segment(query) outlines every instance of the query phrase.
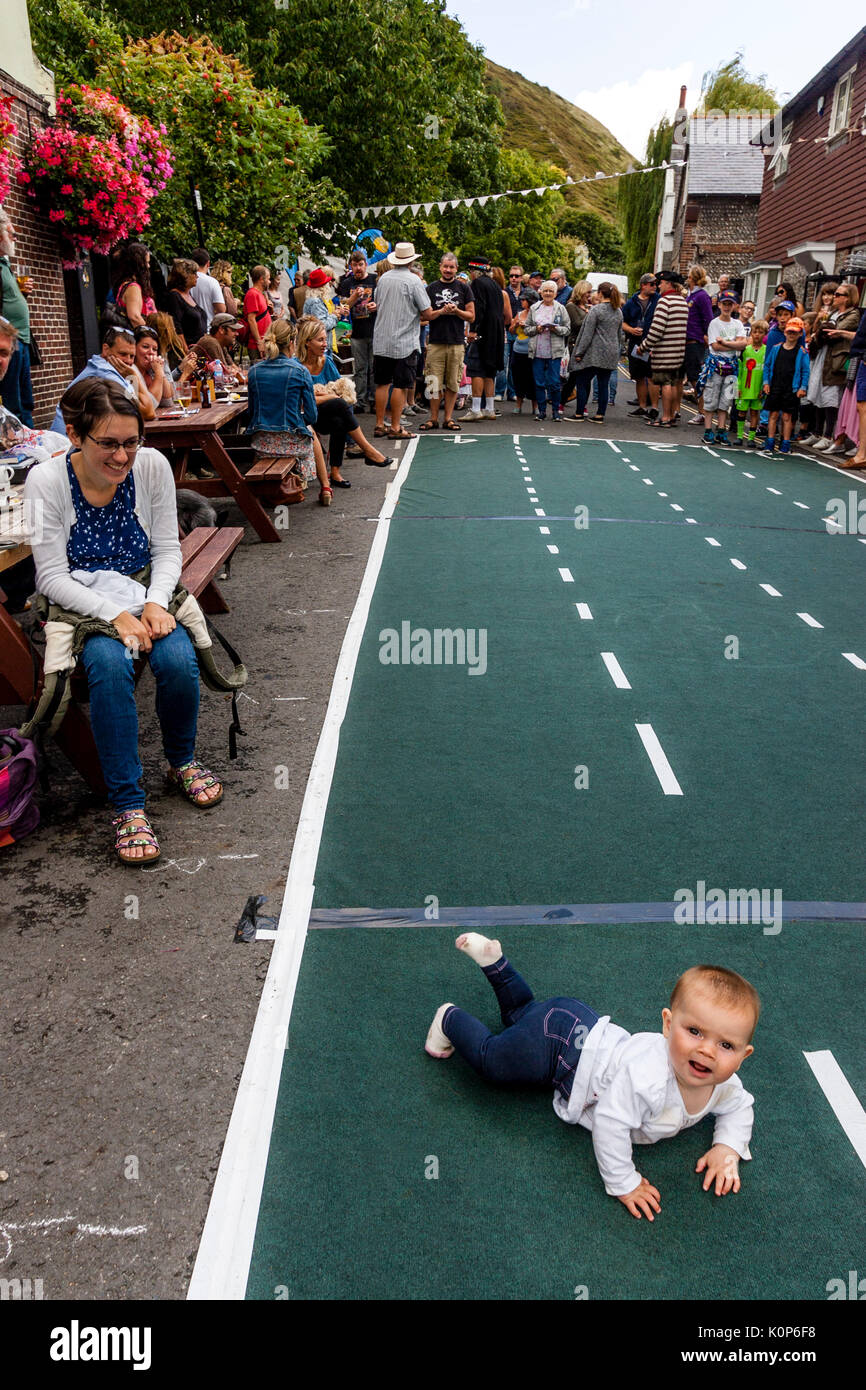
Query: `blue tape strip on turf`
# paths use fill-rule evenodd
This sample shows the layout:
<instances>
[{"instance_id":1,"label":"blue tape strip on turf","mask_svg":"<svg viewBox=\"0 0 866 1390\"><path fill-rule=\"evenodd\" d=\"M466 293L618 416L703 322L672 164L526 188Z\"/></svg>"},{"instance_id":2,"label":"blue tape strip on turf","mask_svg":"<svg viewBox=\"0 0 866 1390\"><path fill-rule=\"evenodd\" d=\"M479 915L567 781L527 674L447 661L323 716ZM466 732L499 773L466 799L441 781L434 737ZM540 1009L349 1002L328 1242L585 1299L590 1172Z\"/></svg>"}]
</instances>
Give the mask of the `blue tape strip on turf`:
<instances>
[{"instance_id":1,"label":"blue tape strip on turf","mask_svg":"<svg viewBox=\"0 0 866 1390\"><path fill-rule=\"evenodd\" d=\"M519 905L476 907L440 907L435 918L428 917L428 908L371 909L367 908L313 909L310 917L309 930L335 929L422 927L449 925L462 928L501 927L511 925L541 925L555 923L565 925L666 923L681 926L674 918L678 905L670 901L651 903L626 903L554 905ZM781 921L866 921L866 903L848 903L791 901L782 904ZM749 904L749 913L743 908L744 924L761 925L760 904ZM709 921L706 925L725 925Z\"/></svg>"}]
</instances>

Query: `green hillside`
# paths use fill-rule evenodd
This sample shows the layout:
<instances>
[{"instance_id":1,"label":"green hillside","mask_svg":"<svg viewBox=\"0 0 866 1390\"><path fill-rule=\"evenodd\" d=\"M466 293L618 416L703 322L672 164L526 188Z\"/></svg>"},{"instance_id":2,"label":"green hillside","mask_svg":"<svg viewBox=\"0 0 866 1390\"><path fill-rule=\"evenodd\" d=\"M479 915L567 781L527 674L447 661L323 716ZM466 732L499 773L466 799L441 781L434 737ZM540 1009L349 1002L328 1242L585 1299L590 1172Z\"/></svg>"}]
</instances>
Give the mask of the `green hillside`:
<instances>
[{"instance_id":1,"label":"green hillside","mask_svg":"<svg viewBox=\"0 0 866 1390\"><path fill-rule=\"evenodd\" d=\"M521 148L562 168L575 179L598 171L613 172L626 168L634 159L601 123L551 90L530 81L518 73L503 68L487 59L487 84L500 100L507 120L502 143L509 148ZM600 181L594 185L584 185L563 190L569 205L583 211L597 212L612 224L615 220L617 181Z\"/></svg>"}]
</instances>

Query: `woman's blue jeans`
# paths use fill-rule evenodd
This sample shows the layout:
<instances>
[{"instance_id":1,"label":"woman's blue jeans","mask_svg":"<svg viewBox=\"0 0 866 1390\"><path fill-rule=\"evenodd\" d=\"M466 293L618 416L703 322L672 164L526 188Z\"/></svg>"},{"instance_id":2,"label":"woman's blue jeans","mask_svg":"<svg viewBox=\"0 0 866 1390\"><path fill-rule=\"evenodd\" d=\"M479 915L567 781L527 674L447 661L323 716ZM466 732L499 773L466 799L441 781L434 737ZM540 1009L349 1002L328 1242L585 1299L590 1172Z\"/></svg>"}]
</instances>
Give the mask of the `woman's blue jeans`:
<instances>
[{"instance_id":1,"label":"woman's blue jeans","mask_svg":"<svg viewBox=\"0 0 866 1390\"><path fill-rule=\"evenodd\" d=\"M96 634L85 641L82 657L89 685L91 725L111 803L118 812L144 808L143 774L138 747L138 720L135 697L134 668L131 650L115 638ZM156 684L156 708L161 728L165 755L172 769L183 765L194 757L200 691L198 666L193 646L187 630L179 624L172 632L156 640L147 656Z\"/></svg>"},{"instance_id":2,"label":"woman's blue jeans","mask_svg":"<svg viewBox=\"0 0 866 1390\"><path fill-rule=\"evenodd\" d=\"M536 1002L530 988L504 956L493 965L482 968L496 994L504 1029L502 1033L494 1034L481 1022L457 1006L451 1006L442 1018L442 1029L462 1057L486 1080L500 1084L552 1084L568 1100L584 1041L600 1016L581 1001L570 997L558 997Z\"/></svg>"},{"instance_id":3,"label":"woman's blue jeans","mask_svg":"<svg viewBox=\"0 0 866 1390\"><path fill-rule=\"evenodd\" d=\"M540 358L536 356L533 360L533 372L536 388L537 411L541 417L545 415L547 395L549 395L553 414L560 411L561 388L562 382L561 375L560 358Z\"/></svg>"},{"instance_id":4,"label":"woman's blue jeans","mask_svg":"<svg viewBox=\"0 0 866 1390\"><path fill-rule=\"evenodd\" d=\"M610 369L600 369L588 367L578 370L576 378L576 399L575 414L580 415L585 412L587 402L593 377L597 379L598 404L598 414L604 416L608 404L609 382L611 373Z\"/></svg>"}]
</instances>

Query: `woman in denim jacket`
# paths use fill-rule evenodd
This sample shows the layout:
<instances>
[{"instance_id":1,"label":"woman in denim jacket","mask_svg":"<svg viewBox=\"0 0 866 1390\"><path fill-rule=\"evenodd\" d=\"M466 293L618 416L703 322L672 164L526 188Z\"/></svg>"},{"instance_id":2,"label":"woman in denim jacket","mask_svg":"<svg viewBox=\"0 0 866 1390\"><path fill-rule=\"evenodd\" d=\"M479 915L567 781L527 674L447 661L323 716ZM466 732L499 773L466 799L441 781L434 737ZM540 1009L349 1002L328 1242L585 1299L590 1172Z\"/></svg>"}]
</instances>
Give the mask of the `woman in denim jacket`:
<instances>
[{"instance_id":1,"label":"woman in denim jacket","mask_svg":"<svg viewBox=\"0 0 866 1390\"><path fill-rule=\"evenodd\" d=\"M332 493L322 452L312 428L317 419L317 408L311 373L293 357L296 329L287 319L280 319L270 326L263 345L264 357L254 363L248 374L250 421L247 432L252 434L252 445L257 457L290 458L294 460L294 469L305 484L317 476L320 487L319 503L330 506Z\"/></svg>"}]
</instances>

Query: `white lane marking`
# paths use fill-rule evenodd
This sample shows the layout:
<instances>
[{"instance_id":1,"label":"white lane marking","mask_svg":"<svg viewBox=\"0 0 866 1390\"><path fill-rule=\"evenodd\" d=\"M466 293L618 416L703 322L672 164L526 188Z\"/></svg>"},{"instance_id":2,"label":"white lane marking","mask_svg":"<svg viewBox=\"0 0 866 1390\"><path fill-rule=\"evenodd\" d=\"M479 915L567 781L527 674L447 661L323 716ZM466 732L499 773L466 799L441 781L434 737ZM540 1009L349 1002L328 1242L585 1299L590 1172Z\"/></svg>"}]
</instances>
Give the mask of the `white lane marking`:
<instances>
[{"instance_id":1,"label":"white lane marking","mask_svg":"<svg viewBox=\"0 0 866 1390\"><path fill-rule=\"evenodd\" d=\"M683 795L679 782L675 776L658 738L650 724L636 724L635 727L641 739L662 788L666 795Z\"/></svg>"},{"instance_id":2,"label":"white lane marking","mask_svg":"<svg viewBox=\"0 0 866 1390\"><path fill-rule=\"evenodd\" d=\"M528 465L524 465L522 469L523 473L529 473L529 467Z\"/></svg>"},{"instance_id":3,"label":"white lane marking","mask_svg":"<svg viewBox=\"0 0 866 1390\"><path fill-rule=\"evenodd\" d=\"M811 627L821 629L824 625L819 622L807 612L798 612L797 616L808 625Z\"/></svg>"},{"instance_id":4,"label":"white lane marking","mask_svg":"<svg viewBox=\"0 0 866 1390\"><path fill-rule=\"evenodd\" d=\"M648 478L643 478L642 481L647 485L653 485L653 480L652 480Z\"/></svg>"},{"instance_id":5,"label":"white lane marking","mask_svg":"<svg viewBox=\"0 0 866 1390\"><path fill-rule=\"evenodd\" d=\"M520 434L513 434L513 441L515 446L519 451L520 443Z\"/></svg>"},{"instance_id":6,"label":"white lane marking","mask_svg":"<svg viewBox=\"0 0 866 1390\"><path fill-rule=\"evenodd\" d=\"M724 460L727 464L727 465L731 467L735 467L735 463L732 461L728 460Z\"/></svg>"},{"instance_id":7,"label":"white lane marking","mask_svg":"<svg viewBox=\"0 0 866 1390\"><path fill-rule=\"evenodd\" d=\"M794 501L793 505L801 509L811 509L808 505L798 501Z\"/></svg>"},{"instance_id":8,"label":"white lane marking","mask_svg":"<svg viewBox=\"0 0 866 1390\"><path fill-rule=\"evenodd\" d=\"M559 571L560 576L565 583L573 583L574 581L573 576L568 568L560 568Z\"/></svg>"},{"instance_id":9,"label":"white lane marking","mask_svg":"<svg viewBox=\"0 0 866 1390\"><path fill-rule=\"evenodd\" d=\"M864 544L866 544L866 538L860 537L862 538L857 538L859 539L859 543Z\"/></svg>"},{"instance_id":10,"label":"white lane marking","mask_svg":"<svg viewBox=\"0 0 866 1390\"><path fill-rule=\"evenodd\" d=\"M322 729L311 768L295 834L277 932L199 1246L187 1294L189 1300L244 1300L292 1008L309 921L322 829L358 655L384 554L391 520L419 440L410 441L395 479L387 488L356 603L343 640Z\"/></svg>"},{"instance_id":11,"label":"white lane marking","mask_svg":"<svg viewBox=\"0 0 866 1390\"><path fill-rule=\"evenodd\" d=\"M803 1054L840 1124L861 1162L866 1167L866 1112L831 1051L803 1052Z\"/></svg>"},{"instance_id":12,"label":"white lane marking","mask_svg":"<svg viewBox=\"0 0 866 1390\"><path fill-rule=\"evenodd\" d=\"M828 517L821 518L826 526L834 531L844 531L845 529L843 525L832 518Z\"/></svg>"},{"instance_id":13,"label":"white lane marking","mask_svg":"<svg viewBox=\"0 0 866 1390\"><path fill-rule=\"evenodd\" d=\"M761 583L760 586L768 595L775 597L782 597L781 593L772 585L765 583Z\"/></svg>"},{"instance_id":14,"label":"white lane marking","mask_svg":"<svg viewBox=\"0 0 866 1390\"><path fill-rule=\"evenodd\" d=\"M689 524L697 524L696 519L687 517L685 521Z\"/></svg>"},{"instance_id":15,"label":"white lane marking","mask_svg":"<svg viewBox=\"0 0 866 1390\"><path fill-rule=\"evenodd\" d=\"M615 685L619 689L630 689L632 688L621 667L614 653L610 652L602 652L600 655Z\"/></svg>"},{"instance_id":16,"label":"white lane marking","mask_svg":"<svg viewBox=\"0 0 866 1390\"><path fill-rule=\"evenodd\" d=\"M606 441L613 450L619 454L623 453L614 442L610 440Z\"/></svg>"},{"instance_id":17,"label":"white lane marking","mask_svg":"<svg viewBox=\"0 0 866 1390\"><path fill-rule=\"evenodd\" d=\"M666 498L670 495L665 492L659 491L658 494L661 497Z\"/></svg>"},{"instance_id":18,"label":"white lane marking","mask_svg":"<svg viewBox=\"0 0 866 1390\"><path fill-rule=\"evenodd\" d=\"M684 509L678 504L670 503L670 507L674 510L678 512L683 512Z\"/></svg>"},{"instance_id":19,"label":"white lane marking","mask_svg":"<svg viewBox=\"0 0 866 1390\"><path fill-rule=\"evenodd\" d=\"M866 663L858 656L854 653L847 653L843 652L842 656L858 669L866 670Z\"/></svg>"},{"instance_id":20,"label":"white lane marking","mask_svg":"<svg viewBox=\"0 0 866 1390\"><path fill-rule=\"evenodd\" d=\"M723 457L717 453L706 444L703 445L704 450L714 457L718 459ZM726 460L725 461L730 463L730 466L735 466L730 461Z\"/></svg>"},{"instance_id":21,"label":"white lane marking","mask_svg":"<svg viewBox=\"0 0 866 1390\"><path fill-rule=\"evenodd\" d=\"M743 571L747 569L746 565L738 559L734 558L731 558L730 562L733 566L739 570Z\"/></svg>"},{"instance_id":22,"label":"white lane marking","mask_svg":"<svg viewBox=\"0 0 866 1390\"><path fill-rule=\"evenodd\" d=\"M548 552L555 555L559 553L559 548L555 545L551 544L547 546Z\"/></svg>"},{"instance_id":23,"label":"white lane marking","mask_svg":"<svg viewBox=\"0 0 866 1390\"><path fill-rule=\"evenodd\" d=\"M749 478L754 480L756 475L749 473L744 470L743 475Z\"/></svg>"},{"instance_id":24,"label":"white lane marking","mask_svg":"<svg viewBox=\"0 0 866 1390\"><path fill-rule=\"evenodd\" d=\"M779 490L771 487L767 487L766 490L769 492L779 496L783 495Z\"/></svg>"},{"instance_id":25,"label":"white lane marking","mask_svg":"<svg viewBox=\"0 0 866 1390\"><path fill-rule=\"evenodd\" d=\"M582 620L593 620L593 616L588 604L579 602L575 605L577 609L579 616Z\"/></svg>"},{"instance_id":26,"label":"white lane marking","mask_svg":"<svg viewBox=\"0 0 866 1390\"><path fill-rule=\"evenodd\" d=\"M550 528L542 525L539 529L539 533L543 535L550 535Z\"/></svg>"},{"instance_id":27,"label":"white lane marking","mask_svg":"<svg viewBox=\"0 0 866 1390\"><path fill-rule=\"evenodd\" d=\"M720 542L716 539L712 537L705 537L706 542L711 546L716 547L720 547Z\"/></svg>"},{"instance_id":28,"label":"white lane marking","mask_svg":"<svg viewBox=\"0 0 866 1390\"><path fill-rule=\"evenodd\" d=\"M632 464L628 465L630 466L631 471L639 471L639 467L636 465Z\"/></svg>"},{"instance_id":29,"label":"white lane marking","mask_svg":"<svg viewBox=\"0 0 866 1390\"><path fill-rule=\"evenodd\" d=\"M623 462L627 464L630 463L630 459L629 459L624 456L623 457Z\"/></svg>"},{"instance_id":30,"label":"white lane marking","mask_svg":"<svg viewBox=\"0 0 866 1390\"><path fill-rule=\"evenodd\" d=\"M541 508L537 507L534 509L536 515L542 517L546 516L546 512Z\"/></svg>"}]
</instances>

